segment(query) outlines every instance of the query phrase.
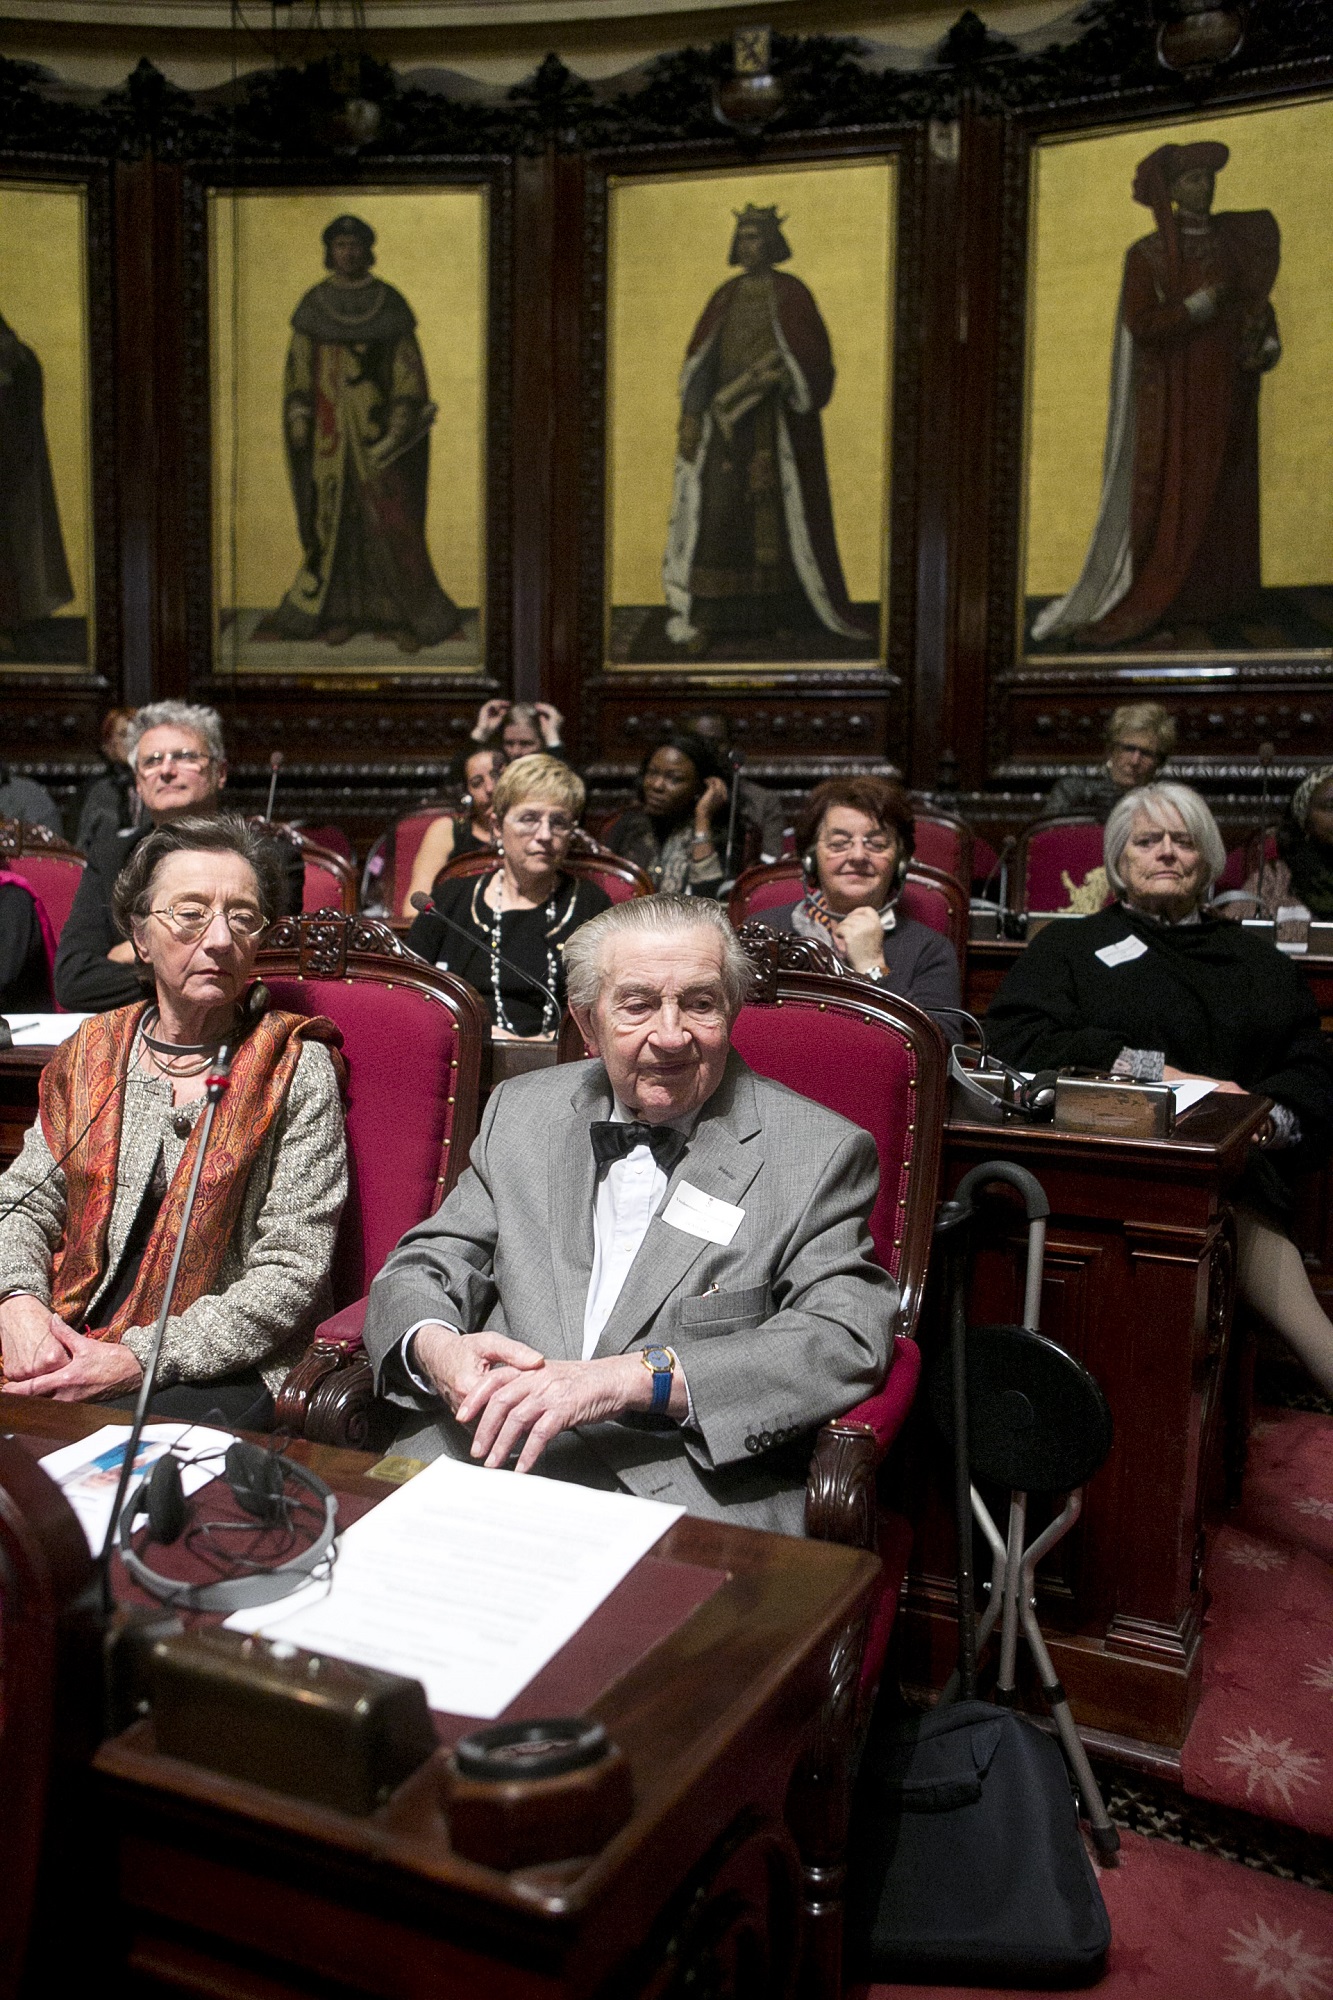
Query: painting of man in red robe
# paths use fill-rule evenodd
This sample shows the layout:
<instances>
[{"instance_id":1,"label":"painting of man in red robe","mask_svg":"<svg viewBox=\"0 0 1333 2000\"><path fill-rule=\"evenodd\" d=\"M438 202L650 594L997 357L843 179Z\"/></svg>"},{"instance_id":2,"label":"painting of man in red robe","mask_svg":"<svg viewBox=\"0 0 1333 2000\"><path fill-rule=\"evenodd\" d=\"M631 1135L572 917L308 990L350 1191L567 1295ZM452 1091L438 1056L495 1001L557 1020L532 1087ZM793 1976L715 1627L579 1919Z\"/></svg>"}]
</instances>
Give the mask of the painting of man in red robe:
<instances>
[{"instance_id":1,"label":"painting of man in red robe","mask_svg":"<svg viewBox=\"0 0 1333 2000\"><path fill-rule=\"evenodd\" d=\"M413 312L399 290L373 275L375 232L356 215L338 216L323 232L327 277L305 293L292 317L283 396L285 444L303 554L301 569L281 605L259 623L256 639L317 639L335 648L362 632L388 637L407 655L455 635L461 615L437 580L425 536L431 426L435 418Z\"/></svg>"},{"instance_id":2,"label":"painting of man in red robe","mask_svg":"<svg viewBox=\"0 0 1333 2000\"><path fill-rule=\"evenodd\" d=\"M738 213L728 262L741 268L710 297L689 341L680 382L680 411L668 542L663 565L667 639L682 658L725 657L730 644L762 637L781 658L793 644L808 652L811 632L869 649L876 637L849 602L836 539L820 414L834 393L835 371L830 337L812 293L798 278L775 268L792 256L777 209L749 204Z\"/></svg>"},{"instance_id":3,"label":"painting of man in red robe","mask_svg":"<svg viewBox=\"0 0 1333 2000\"><path fill-rule=\"evenodd\" d=\"M1214 645L1218 627L1254 611L1261 593L1258 413L1261 378L1281 360L1281 346L1270 294L1279 270L1280 228L1269 210L1212 213L1216 179L1231 155L1224 144L1162 145L1137 165L1133 199L1151 209L1157 228L1131 246L1126 256L1113 359L1109 421L1099 513L1081 575L1070 593L1044 606L1031 627L1034 641L1062 639L1079 647Z\"/></svg>"}]
</instances>

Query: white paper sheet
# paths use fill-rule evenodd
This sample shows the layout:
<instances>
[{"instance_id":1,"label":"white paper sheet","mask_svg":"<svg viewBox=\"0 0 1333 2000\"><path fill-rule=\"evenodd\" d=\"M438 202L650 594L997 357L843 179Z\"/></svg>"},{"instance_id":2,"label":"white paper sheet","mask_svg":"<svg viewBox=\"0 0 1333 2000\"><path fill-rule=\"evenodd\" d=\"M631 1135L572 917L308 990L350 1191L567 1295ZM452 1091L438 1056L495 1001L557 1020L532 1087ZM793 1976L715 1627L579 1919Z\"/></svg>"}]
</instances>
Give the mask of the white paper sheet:
<instances>
[{"instance_id":1,"label":"white paper sheet","mask_svg":"<svg viewBox=\"0 0 1333 2000\"><path fill-rule=\"evenodd\" d=\"M343 1534L331 1582L313 1584L274 1604L235 1614L225 1622L232 1629L264 1634L337 1657L421 1679L432 1709L491 1720L506 1708L685 1510L552 1479L492 1471L440 1458Z\"/></svg>"},{"instance_id":2,"label":"white paper sheet","mask_svg":"<svg viewBox=\"0 0 1333 2000\"><path fill-rule=\"evenodd\" d=\"M1188 1078L1172 1083L1177 1119L1213 1091L1216 1087L1212 1080L1205 1078Z\"/></svg>"},{"instance_id":3,"label":"white paper sheet","mask_svg":"<svg viewBox=\"0 0 1333 2000\"><path fill-rule=\"evenodd\" d=\"M10 1028L14 1047L20 1048L58 1045L73 1035L81 1024L91 1018L90 1014L81 1012L34 1014L8 1014L3 1017Z\"/></svg>"},{"instance_id":4,"label":"white paper sheet","mask_svg":"<svg viewBox=\"0 0 1333 2000\"><path fill-rule=\"evenodd\" d=\"M79 1519L94 1555L99 1553L104 1542L128 1436L128 1425L108 1425L79 1441L44 1456L41 1469L58 1482ZM172 1448L183 1462L182 1486L188 1496L222 1473L225 1450L235 1440L229 1432L179 1422L161 1422L145 1425L129 1490Z\"/></svg>"}]
</instances>

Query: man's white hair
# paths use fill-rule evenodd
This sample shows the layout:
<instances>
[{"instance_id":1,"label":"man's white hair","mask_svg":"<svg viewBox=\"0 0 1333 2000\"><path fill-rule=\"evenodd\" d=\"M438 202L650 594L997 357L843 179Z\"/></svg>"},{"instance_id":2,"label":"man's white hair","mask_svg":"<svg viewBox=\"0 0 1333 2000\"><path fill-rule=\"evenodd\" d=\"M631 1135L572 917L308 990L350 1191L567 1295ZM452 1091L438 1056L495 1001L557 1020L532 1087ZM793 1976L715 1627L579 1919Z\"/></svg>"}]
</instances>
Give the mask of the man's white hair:
<instances>
[{"instance_id":1,"label":"man's white hair","mask_svg":"<svg viewBox=\"0 0 1333 2000\"><path fill-rule=\"evenodd\" d=\"M171 727L191 733L203 743L214 763L225 763L226 755L221 718L212 707L175 700L164 700L138 708L127 727L127 758L131 768L137 768L137 753L140 740L148 730L164 727Z\"/></svg>"},{"instance_id":2,"label":"man's white hair","mask_svg":"<svg viewBox=\"0 0 1333 2000\"><path fill-rule=\"evenodd\" d=\"M733 1017L743 1004L753 980L752 966L722 908L708 899L675 895L632 898L609 908L579 927L566 942L563 955L568 1003L589 1010L595 1006L603 982L606 946L618 935L674 936L685 930L708 930L721 940L721 978L728 1011Z\"/></svg>"},{"instance_id":3,"label":"man's white hair","mask_svg":"<svg viewBox=\"0 0 1333 2000\"><path fill-rule=\"evenodd\" d=\"M1164 826L1168 812L1177 813L1205 862L1205 875L1200 891L1200 902L1206 901L1211 888L1226 866L1225 847L1216 822L1205 800L1191 788L1175 782L1159 782L1130 790L1115 804L1107 820L1104 835L1104 861L1109 883L1120 894L1126 887L1119 865L1136 817L1143 813L1154 825Z\"/></svg>"}]
</instances>

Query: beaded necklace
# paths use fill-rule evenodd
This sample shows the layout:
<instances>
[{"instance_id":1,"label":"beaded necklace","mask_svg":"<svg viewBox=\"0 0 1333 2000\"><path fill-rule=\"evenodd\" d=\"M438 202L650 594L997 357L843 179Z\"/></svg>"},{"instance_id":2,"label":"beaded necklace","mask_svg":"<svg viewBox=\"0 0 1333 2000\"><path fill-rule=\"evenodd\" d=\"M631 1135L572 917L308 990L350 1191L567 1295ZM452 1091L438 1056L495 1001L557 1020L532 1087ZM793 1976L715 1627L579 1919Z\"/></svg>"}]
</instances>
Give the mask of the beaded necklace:
<instances>
[{"instance_id":1,"label":"beaded necklace","mask_svg":"<svg viewBox=\"0 0 1333 2000\"><path fill-rule=\"evenodd\" d=\"M560 966L551 940L553 931L557 928L557 907L559 884L558 880L545 907L547 972L546 983L549 991L544 999L541 1028L537 1031L542 1037L553 1034L558 1018L559 1009L555 997ZM504 878L502 869L498 876L497 899L489 928L491 968L491 983L496 1026L508 1034L517 1034L505 1011L501 990L501 931L503 910ZM568 921L577 891L576 882L562 922ZM489 911L483 895L480 899L482 908Z\"/></svg>"}]
</instances>

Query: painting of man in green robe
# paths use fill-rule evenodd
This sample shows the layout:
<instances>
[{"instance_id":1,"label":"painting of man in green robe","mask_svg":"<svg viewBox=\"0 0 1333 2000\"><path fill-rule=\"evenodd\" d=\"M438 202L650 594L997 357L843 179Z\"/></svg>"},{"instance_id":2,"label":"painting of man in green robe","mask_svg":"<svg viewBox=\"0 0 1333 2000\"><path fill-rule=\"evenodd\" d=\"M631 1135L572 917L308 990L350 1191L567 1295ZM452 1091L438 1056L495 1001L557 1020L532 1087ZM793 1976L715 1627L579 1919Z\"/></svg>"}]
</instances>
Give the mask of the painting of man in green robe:
<instances>
[{"instance_id":1,"label":"painting of man in green robe","mask_svg":"<svg viewBox=\"0 0 1333 2000\"><path fill-rule=\"evenodd\" d=\"M284 441L303 554L301 568L279 607L260 622L255 639L317 640L336 648L361 632L390 638L404 655L437 644L459 631L460 611L437 580L425 537L431 427L435 419L414 313L396 287L373 275L375 232L358 217L344 213L323 230L327 276L304 294L292 317L283 388Z\"/></svg>"}]
</instances>

